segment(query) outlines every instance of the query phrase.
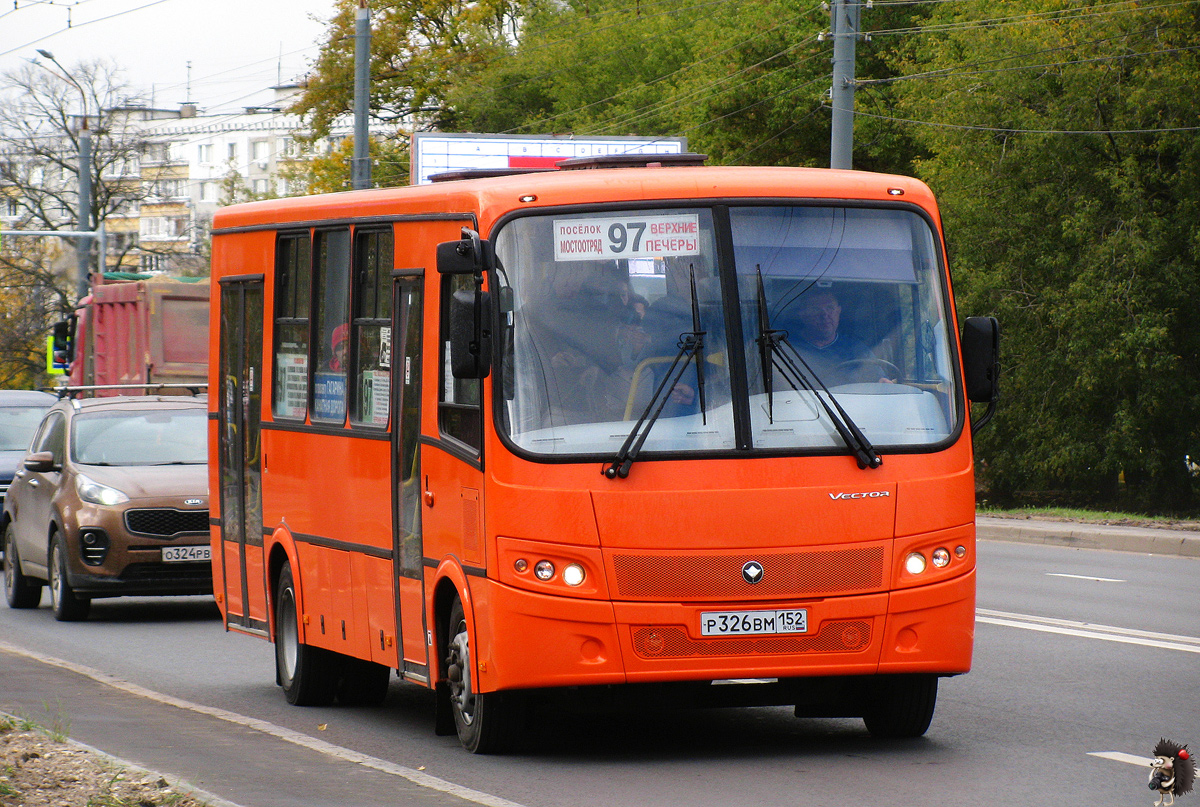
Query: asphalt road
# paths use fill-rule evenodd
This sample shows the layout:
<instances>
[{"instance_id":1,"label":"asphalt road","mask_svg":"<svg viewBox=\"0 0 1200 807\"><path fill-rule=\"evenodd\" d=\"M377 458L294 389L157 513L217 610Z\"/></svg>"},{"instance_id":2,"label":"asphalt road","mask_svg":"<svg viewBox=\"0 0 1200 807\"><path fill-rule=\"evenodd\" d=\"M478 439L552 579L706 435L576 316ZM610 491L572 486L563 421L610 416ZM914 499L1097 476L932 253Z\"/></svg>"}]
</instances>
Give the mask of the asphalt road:
<instances>
[{"instance_id":1,"label":"asphalt road","mask_svg":"<svg viewBox=\"0 0 1200 807\"><path fill-rule=\"evenodd\" d=\"M74 738L246 806L514 804L530 807L649 807L653 805L961 805L1032 804L1047 801L1092 804L1150 804L1145 771L1124 759L1147 758L1160 735L1200 746L1200 559L981 541L975 664L971 674L943 681L937 714L926 738L899 742L872 741L858 720L796 720L786 708L695 711L667 709L629 713L576 710L544 714L526 751L511 757L478 757L462 752L455 738L432 735L432 700L426 691L396 681L383 708L290 708L274 683L270 644L222 631L214 606L202 599L97 601L87 623L55 623L46 607L27 613L0 607L0 710L66 725Z\"/></svg>"}]
</instances>

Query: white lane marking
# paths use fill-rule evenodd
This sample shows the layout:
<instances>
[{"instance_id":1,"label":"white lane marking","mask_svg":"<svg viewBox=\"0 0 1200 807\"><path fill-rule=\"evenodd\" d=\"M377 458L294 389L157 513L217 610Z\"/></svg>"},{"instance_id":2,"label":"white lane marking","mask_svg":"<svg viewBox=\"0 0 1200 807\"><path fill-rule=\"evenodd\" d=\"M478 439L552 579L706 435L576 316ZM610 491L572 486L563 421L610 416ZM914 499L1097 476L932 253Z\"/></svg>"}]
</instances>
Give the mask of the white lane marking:
<instances>
[{"instance_id":1,"label":"white lane marking","mask_svg":"<svg viewBox=\"0 0 1200 807\"><path fill-rule=\"evenodd\" d=\"M345 761L356 763L381 772L403 778L420 786L488 807L525 807L521 804L500 797L455 784L420 771L367 755L311 737L305 734L262 720L216 708L202 705L157 692L123 680L98 670L0 641L0 650L71 671L123 692L253 729L299 746Z\"/></svg>"},{"instance_id":2,"label":"white lane marking","mask_svg":"<svg viewBox=\"0 0 1200 807\"><path fill-rule=\"evenodd\" d=\"M1143 767L1149 767L1153 759L1142 757L1122 752L1088 752L1088 755L1100 758L1127 763Z\"/></svg>"},{"instance_id":3,"label":"white lane marking","mask_svg":"<svg viewBox=\"0 0 1200 807\"><path fill-rule=\"evenodd\" d=\"M1098 577L1065 573L1046 573L1046 576L1050 576L1085 580L1097 582L1119 583L1123 583L1127 580Z\"/></svg>"},{"instance_id":4,"label":"white lane marking","mask_svg":"<svg viewBox=\"0 0 1200 807\"><path fill-rule=\"evenodd\" d=\"M1051 633L1195 653L1200 653L1200 638L1115 627L1075 621L997 611L979 608L976 613L977 622Z\"/></svg>"}]
</instances>

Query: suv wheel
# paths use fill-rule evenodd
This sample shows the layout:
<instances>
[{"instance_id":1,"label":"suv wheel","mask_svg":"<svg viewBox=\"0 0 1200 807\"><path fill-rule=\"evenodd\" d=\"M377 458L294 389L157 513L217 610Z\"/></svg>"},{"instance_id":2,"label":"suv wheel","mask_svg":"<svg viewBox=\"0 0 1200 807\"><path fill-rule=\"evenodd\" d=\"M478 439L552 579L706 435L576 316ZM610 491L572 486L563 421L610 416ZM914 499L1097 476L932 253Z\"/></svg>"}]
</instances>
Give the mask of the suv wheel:
<instances>
[{"instance_id":1,"label":"suv wheel","mask_svg":"<svg viewBox=\"0 0 1200 807\"><path fill-rule=\"evenodd\" d=\"M3 538L4 554L4 588L7 602L12 609L25 609L36 608L41 603L42 583L22 574L14 536L12 524L6 525Z\"/></svg>"},{"instance_id":2,"label":"suv wheel","mask_svg":"<svg viewBox=\"0 0 1200 807\"><path fill-rule=\"evenodd\" d=\"M66 570L66 557L64 543L60 535L55 535L52 543L49 568L51 602L55 619L59 621L78 621L86 619L90 610L91 599L77 596L68 581Z\"/></svg>"}]
</instances>

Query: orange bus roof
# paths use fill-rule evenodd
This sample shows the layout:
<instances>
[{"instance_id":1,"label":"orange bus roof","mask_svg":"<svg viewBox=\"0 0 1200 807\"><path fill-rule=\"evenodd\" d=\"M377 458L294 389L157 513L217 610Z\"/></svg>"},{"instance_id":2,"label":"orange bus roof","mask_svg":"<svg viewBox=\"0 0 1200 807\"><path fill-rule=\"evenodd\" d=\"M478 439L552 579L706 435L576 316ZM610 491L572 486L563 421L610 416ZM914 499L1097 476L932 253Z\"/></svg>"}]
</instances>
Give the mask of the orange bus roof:
<instances>
[{"instance_id":1,"label":"orange bus roof","mask_svg":"<svg viewBox=\"0 0 1200 807\"><path fill-rule=\"evenodd\" d=\"M937 216L932 191L920 180L902 176L819 168L707 166L695 167L566 170L299 197L250 202L221 209L214 215L213 230L307 222L403 215L448 213L477 214L482 232L486 233L497 218L515 209L552 206L636 201L738 198L799 198L906 201L920 206ZM523 202L521 197L536 196L535 201Z\"/></svg>"}]
</instances>

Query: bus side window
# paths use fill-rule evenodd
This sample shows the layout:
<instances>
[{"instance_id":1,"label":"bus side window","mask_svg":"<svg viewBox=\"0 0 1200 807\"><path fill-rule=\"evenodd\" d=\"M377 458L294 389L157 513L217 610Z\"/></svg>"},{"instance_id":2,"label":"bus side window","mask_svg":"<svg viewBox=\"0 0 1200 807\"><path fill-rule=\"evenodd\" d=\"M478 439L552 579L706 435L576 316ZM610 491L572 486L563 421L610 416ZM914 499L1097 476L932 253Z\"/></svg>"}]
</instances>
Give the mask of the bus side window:
<instances>
[{"instance_id":1,"label":"bus side window","mask_svg":"<svg viewBox=\"0 0 1200 807\"><path fill-rule=\"evenodd\" d=\"M477 450L481 450L482 442L481 379L456 379L451 372L450 357L448 303L455 291L475 289L472 275L443 275L441 289L441 312L442 386L439 405L439 425L443 433Z\"/></svg>"},{"instance_id":2,"label":"bus side window","mask_svg":"<svg viewBox=\"0 0 1200 807\"><path fill-rule=\"evenodd\" d=\"M303 420L307 412L311 262L311 244L308 232L281 235L276 245L276 262L275 299L273 413L275 417Z\"/></svg>"},{"instance_id":3,"label":"bus side window","mask_svg":"<svg viewBox=\"0 0 1200 807\"><path fill-rule=\"evenodd\" d=\"M315 268L314 281L316 326L314 335L316 360L313 376L313 398L312 421L342 425L346 418L347 388L347 367L350 345L348 332L350 260L350 234L347 228L317 231L315 242Z\"/></svg>"},{"instance_id":4,"label":"bus side window","mask_svg":"<svg viewBox=\"0 0 1200 807\"><path fill-rule=\"evenodd\" d=\"M391 230L377 231L358 230L355 235L354 272L355 280L351 342L354 348L353 369L351 382L352 402L351 423L387 427L390 392L391 322L391 271L393 263L393 235Z\"/></svg>"}]
</instances>

